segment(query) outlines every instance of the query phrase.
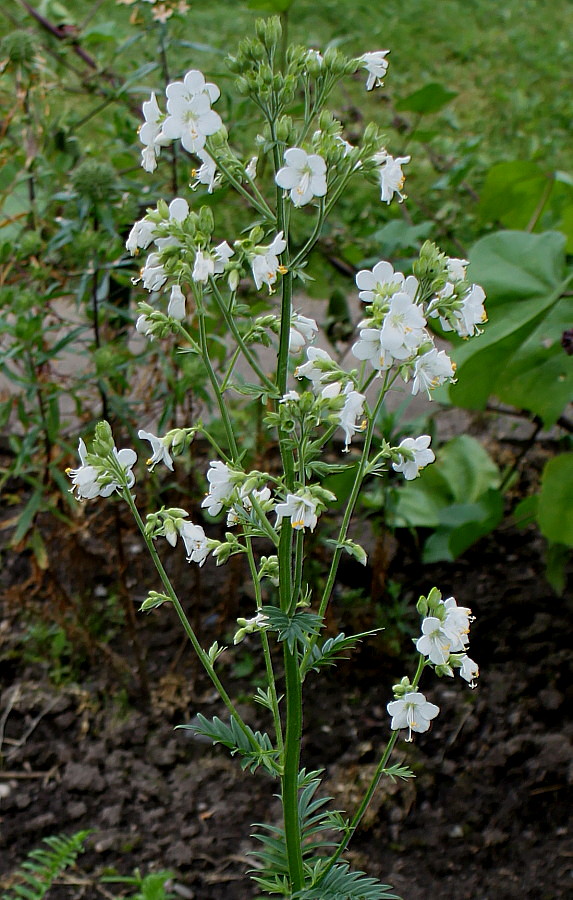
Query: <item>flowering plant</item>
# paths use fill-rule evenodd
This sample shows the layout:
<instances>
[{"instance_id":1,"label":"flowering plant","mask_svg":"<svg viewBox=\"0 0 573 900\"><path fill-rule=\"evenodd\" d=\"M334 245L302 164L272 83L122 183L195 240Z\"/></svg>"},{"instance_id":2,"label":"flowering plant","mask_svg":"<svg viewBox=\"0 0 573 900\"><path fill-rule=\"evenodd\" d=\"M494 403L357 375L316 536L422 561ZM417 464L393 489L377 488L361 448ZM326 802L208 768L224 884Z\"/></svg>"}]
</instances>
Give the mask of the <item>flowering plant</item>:
<instances>
[{"instance_id":1,"label":"flowering plant","mask_svg":"<svg viewBox=\"0 0 573 900\"><path fill-rule=\"evenodd\" d=\"M89 451L80 440L80 467L68 471L79 500L118 493L130 507L155 564L163 590L149 592L143 611L171 602L198 657L227 710L227 721L199 716L187 728L229 748L251 770L261 767L278 782L283 811L283 826L261 826L254 879L263 893L301 899L393 897L388 886L350 868L343 856L382 776L411 777L409 769L389 762L400 733L426 732L440 710L418 690L425 668L452 678L456 669L472 687L479 670L466 653L471 612L434 588L417 604L422 620L416 672L394 686L394 699L388 703L391 734L363 800L350 819L314 798L322 774L301 767L304 680L354 647L366 634L325 636L322 632L341 557L345 552L366 565L367 553L350 535L351 520L362 485L369 476L384 477L389 467L409 481L434 460L428 434L404 439L397 447L375 434L375 422L391 387L400 379L416 394L454 380L455 368L445 352L437 349L427 323L434 317L464 337L476 334L485 318L482 289L466 280L466 261L448 258L427 242L407 277L384 261L358 273L356 281L364 311L352 352L357 367L348 370L314 342L320 333L316 321L293 310L293 288L297 278L304 283L306 262L338 197L359 177L378 184L383 202L402 201L406 158L393 158L383 146L377 126L367 126L361 145L352 146L343 138L343 127L326 108L327 99L338 80L365 68L367 90L377 87L388 66L384 50L349 59L333 48L322 54L291 46L282 64L280 20L258 21L254 38L243 41L230 63L239 91L256 103L264 119L256 159L241 160L231 148L225 126L214 108L220 90L195 69L167 87L165 113L154 94L144 105L142 167L151 172L160 163L162 149L175 140L201 164L195 186L216 193L224 184L235 189L257 218L240 236L220 234L210 207L193 208L185 198L161 201L133 226L126 245L132 256L151 248L137 279L151 295L140 306L136 329L152 341L174 333L185 349L202 359L225 435L218 441L208 423L197 422L160 436L142 428L138 436L151 445L150 467L172 465L200 432L216 454L206 474L208 491L201 505L208 516L227 515L224 540L210 538L183 508L162 508L142 519L135 501L134 450L117 450L108 422L99 423ZM216 643L204 649L164 569L156 546L163 538L174 548L180 538L189 562L202 566L211 555L219 566L238 553L245 557L254 587L253 616L238 618L234 644L256 634L264 660L267 684L254 697L271 715L271 734L254 730L243 718L217 672L217 660L225 648ZM351 464L324 460L324 450L339 428L344 432L344 453L355 443L352 466L355 480L333 541L331 564L319 597L305 582L307 538L336 499L324 479ZM282 464L280 473L247 469L227 396L232 390L266 407L265 424L276 435ZM277 306L255 319L240 297L241 282L247 278ZM228 328L228 356L215 354L209 326L215 316ZM276 348L276 367L269 374L256 351L258 343ZM239 356L249 365L254 382L241 381L234 371ZM289 111L300 90L305 99L302 121L290 117ZM270 165L273 173L273 197L257 173ZM295 244L292 225L295 217L306 238ZM283 685L274 673L282 653Z\"/></svg>"}]
</instances>

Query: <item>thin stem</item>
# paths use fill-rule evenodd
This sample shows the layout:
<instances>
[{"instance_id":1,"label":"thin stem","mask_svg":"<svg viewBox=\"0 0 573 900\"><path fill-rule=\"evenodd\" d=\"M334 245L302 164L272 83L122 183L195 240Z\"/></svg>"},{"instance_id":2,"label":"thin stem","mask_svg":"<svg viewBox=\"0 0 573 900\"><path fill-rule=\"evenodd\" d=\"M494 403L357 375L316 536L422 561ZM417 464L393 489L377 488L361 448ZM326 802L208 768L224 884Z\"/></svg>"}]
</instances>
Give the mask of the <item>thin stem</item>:
<instances>
[{"instance_id":1,"label":"thin stem","mask_svg":"<svg viewBox=\"0 0 573 900\"><path fill-rule=\"evenodd\" d=\"M388 379L386 376L384 384L370 416L365 436L364 443L355 479L339 531L338 542L342 543L346 538L347 532L365 474L367 469L369 456L377 414L389 387ZM324 618L334 585L341 556L343 551L341 547L337 547L334 553L331 565L319 607L318 614ZM304 671L317 640L317 634L310 639L301 664L301 671Z\"/></svg>"},{"instance_id":2,"label":"thin stem","mask_svg":"<svg viewBox=\"0 0 573 900\"><path fill-rule=\"evenodd\" d=\"M268 205L250 178L248 183L252 186L255 196L252 195L232 173L222 160L213 151L209 141L206 146L209 153L219 168L237 192L242 196L266 219L274 220L275 216L273 212Z\"/></svg>"},{"instance_id":3,"label":"thin stem","mask_svg":"<svg viewBox=\"0 0 573 900\"><path fill-rule=\"evenodd\" d=\"M295 646L291 652L285 640L284 646L285 681L286 685L285 697L287 714L285 734L284 767L282 779L282 797L285 835L291 887L293 893L304 887L304 874L301 841L302 841L298 805L298 775L300 764L300 748L302 732L302 688L299 667L298 653Z\"/></svg>"},{"instance_id":4,"label":"thin stem","mask_svg":"<svg viewBox=\"0 0 573 900\"><path fill-rule=\"evenodd\" d=\"M151 539L147 533L143 522L129 489L125 486L121 492L124 499L128 504L142 535L160 578L166 593L174 607L186 634L194 650L227 709L239 726L253 748L259 751L259 746L253 738L216 673L207 653L203 650L187 617L159 557Z\"/></svg>"},{"instance_id":5,"label":"thin stem","mask_svg":"<svg viewBox=\"0 0 573 900\"><path fill-rule=\"evenodd\" d=\"M200 298L196 295L196 299L198 315L200 342L199 343L201 355L208 375L209 380L213 389L222 419L233 461L236 461L239 455L238 449L229 413L223 398L219 383L211 362L208 350L205 323L205 319ZM188 340L193 344L195 343L183 325L178 322L178 331Z\"/></svg>"},{"instance_id":6,"label":"thin stem","mask_svg":"<svg viewBox=\"0 0 573 900\"><path fill-rule=\"evenodd\" d=\"M385 772L387 764L399 736L399 731L395 730L389 739L363 798L350 823L344 837L313 887L316 888L323 880L347 847L355 833ZM416 673L411 686L414 691L417 687L425 664L424 657L420 654Z\"/></svg>"},{"instance_id":7,"label":"thin stem","mask_svg":"<svg viewBox=\"0 0 573 900\"><path fill-rule=\"evenodd\" d=\"M230 313L220 292L216 282L212 276L209 281L216 304L245 358L264 386L274 394L276 390L276 386L263 372L258 363L258 362L244 342L233 317Z\"/></svg>"},{"instance_id":8,"label":"thin stem","mask_svg":"<svg viewBox=\"0 0 573 900\"><path fill-rule=\"evenodd\" d=\"M265 629L261 629L260 635L267 677L267 683L271 700L273 718L277 748L282 756L284 745L276 685L268 636ZM262 601L260 584L250 536L245 535L246 550L250 573L255 592L255 599L257 610L261 610L263 605Z\"/></svg>"}]
</instances>

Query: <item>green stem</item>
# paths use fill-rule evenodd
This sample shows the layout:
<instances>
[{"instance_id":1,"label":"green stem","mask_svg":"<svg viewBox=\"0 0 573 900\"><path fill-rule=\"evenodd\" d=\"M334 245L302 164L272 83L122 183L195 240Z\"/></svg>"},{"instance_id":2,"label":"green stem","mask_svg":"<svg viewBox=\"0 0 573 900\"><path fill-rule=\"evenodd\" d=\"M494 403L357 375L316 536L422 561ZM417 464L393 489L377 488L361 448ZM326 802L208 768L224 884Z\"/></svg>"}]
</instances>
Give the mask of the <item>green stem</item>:
<instances>
[{"instance_id":1,"label":"green stem","mask_svg":"<svg viewBox=\"0 0 573 900\"><path fill-rule=\"evenodd\" d=\"M217 377L212 366L208 352L206 331L205 326L205 319L200 298L196 294L196 299L198 315L200 344L201 354L208 376L210 382L214 392L229 445L233 461L237 460L239 454L229 412L225 404ZM195 343L183 325L178 322L178 331L188 340L192 343Z\"/></svg>"},{"instance_id":2,"label":"green stem","mask_svg":"<svg viewBox=\"0 0 573 900\"><path fill-rule=\"evenodd\" d=\"M302 732L302 691L298 655L295 645L292 652L285 640L284 649L285 679L286 685L285 697L287 713L285 735L284 764L282 780L282 799L286 845L291 885L291 889L293 893L304 888L304 874L301 841L302 841L298 805L298 775L300 764L300 747Z\"/></svg>"},{"instance_id":3,"label":"green stem","mask_svg":"<svg viewBox=\"0 0 573 900\"><path fill-rule=\"evenodd\" d=\"M209 281L216 304L243 355L264 386L274 394L276 390L274 383L263 373L256 359L244 342L233 317L230 313L219 290L215 280L211 277Z\"/></svg>"},{"instance_id":4,"label":"green stem","mask_svg":"<svg viewBox=\"0 0 573 900\"><path fill-rule=\"evenodd\" d=\"M207 146L208 153L216 163L219 168L237 192L242 196L266 219L274 220L275 216L262 195L250 178L249 183L253 189L255 196L249 192L237 178L232 173L222 160L216 155L208 141Z\"/></svg>"},{"instance_id":5,"label":"green stem","mask_svg":"<svg viewBox=\"0 0 573 900\"><path fill-rule=\"evenodd\" d=\"M395 730L390 737L364 796L352 819L344 836L320 877L313 886L314 889L320 884L344 852L355 833L385 772L387 764L399 736L399 731ZM425 664L424 657L420 654L416 673L411 686L414 691L417 687Z\"/></svg>"},{"instance_id":6,"label":"green stem","mask_svg":"<svg viewBox=\"0 0 573 900\"><path fill-rule=\"evenodd\" d=\"M260 635L264 658L267 677L267 683L271 700L277 748L282 756L284 745L276 685L268 636L263 628ZM245 535L245 540L250 573L255 592L255 599L257 610L261 610L263 605L262 601L260 584L250 536Z\"/></svg>"},{"instance_id":7,"label":"green stem","mask_svg":"<svg viewBox=\"0 0 573 900\"><path fill-rule=\"evenodd\" d=\"M230 714L234 718L251 745L259 752L260 748L250 733L216 673L207 653L202 648L175 592L151 539L145 530L145 526L129 489L124 485L122 492L122 496L129 506L142 535L160 578L166 593L174 607L186 634L195 652ZM124 472L121 477L126 477Z\"/></svg>"},{"instance_id":8,"label":"green stem","mask_svg":"<svg viewBox=\"0 0 573 900\"><path fill-rule=\"evenodd\" d=\"M366 473L375 424L376 417L389 386L386 376L381 392L369 417L368 425L365 436L364 443L355 479L341 525L338 538L340 543L346 539L347 532L358 497L362 483ZM343 550L339 546L334 553L318 612L321 617L325 615L335 581L340 560ZM301 664L301 670L304 671L317 640L319 636L315 635L310 640Z\"/></svg>"}]
</instances>

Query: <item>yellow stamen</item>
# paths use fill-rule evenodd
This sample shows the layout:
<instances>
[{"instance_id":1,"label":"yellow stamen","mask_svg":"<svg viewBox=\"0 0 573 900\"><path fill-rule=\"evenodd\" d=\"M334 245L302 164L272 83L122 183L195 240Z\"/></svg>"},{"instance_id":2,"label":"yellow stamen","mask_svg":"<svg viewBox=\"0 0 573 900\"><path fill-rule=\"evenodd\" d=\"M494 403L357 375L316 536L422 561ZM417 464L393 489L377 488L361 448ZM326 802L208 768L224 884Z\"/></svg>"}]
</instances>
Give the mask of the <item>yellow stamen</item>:
<instances>
[{"instance_id":1,"label":"yellow stamen","mask_svg":"<svg viewBox=\"0 0 573 900\"><path fill-rule=\"evenodd\" d=\"M288 268L282 264L278 266L278 270L281 275L285 275L288 271Z\"/></svg>"}]
</instances>

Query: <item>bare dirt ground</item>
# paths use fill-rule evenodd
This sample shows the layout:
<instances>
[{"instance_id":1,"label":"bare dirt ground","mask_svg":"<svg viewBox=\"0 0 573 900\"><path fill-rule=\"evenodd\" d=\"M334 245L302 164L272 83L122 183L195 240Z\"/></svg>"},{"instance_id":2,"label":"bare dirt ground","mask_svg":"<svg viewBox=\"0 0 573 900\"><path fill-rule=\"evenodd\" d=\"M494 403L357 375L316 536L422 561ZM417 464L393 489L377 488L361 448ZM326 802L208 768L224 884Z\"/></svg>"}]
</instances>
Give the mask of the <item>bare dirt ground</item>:
<instances>
[{"instance_id":1,"label":"bare dirt ground","mask_svg":"<svg viewBox=\"0 0 573 900\"><path fill-rule=\"evenodd\" d=\"M52 520L40 520L51 567L42 572L28 555L4 549L0 591L0 888L10 885L10 875L44 836L93 828L85 853L47 897L89 900L121 895L121 888L97 883L101 872L172 869L177 896L199 900L250 900L257 892L247 877L250 826L255 822L277 820L276 786L265 774L246 775L226 752L173 729L199 712L209 716L223 713L208 682L198 670L169 608L138 616L131 637L122 617L121 595L129 596L128 614L153 586L140 541L127 522L121 522L123 561L114 538L119 519L109 505L87 504L72 534ZM389 594L380 589L380 571L345 566L332 613L348 632L391 622L386 632L364 644L353 660L324 675L313 675L308 684L303 762L307 768L326 767L324 789L338 807L352 810L390 730L386 704L394 681L410 670L403 665L418 625L415 599L434 584L474 611L471 652L482 668L479 686L473 693L459 680L426 678L424 690L442 709L430 732L400 746L396 759L404 759L417 773L414 782L382 785L347 858L391 885L404 900L565 900L573 895L573 850L568 833L573 767L571 590L557 597L544 579L543 544L535 530L517 531L506 524L453 563L419 567L410 541L394 550L382 581L400 585L405 608L398 618ZM205 646L229 632L236 617L250 610L242 569L234 561L222 570L190 568L176 552L169 562ZM248 691L260 673L249 641L221 660L222 672L253 722L263 712L247 704ZM75 648L52 646L50 663L41 655L38 628L30 634L30 622L59 623ZM375 579L377 603L348 592L361 587L368 598Z\"/></svg>"}]
</instances>

